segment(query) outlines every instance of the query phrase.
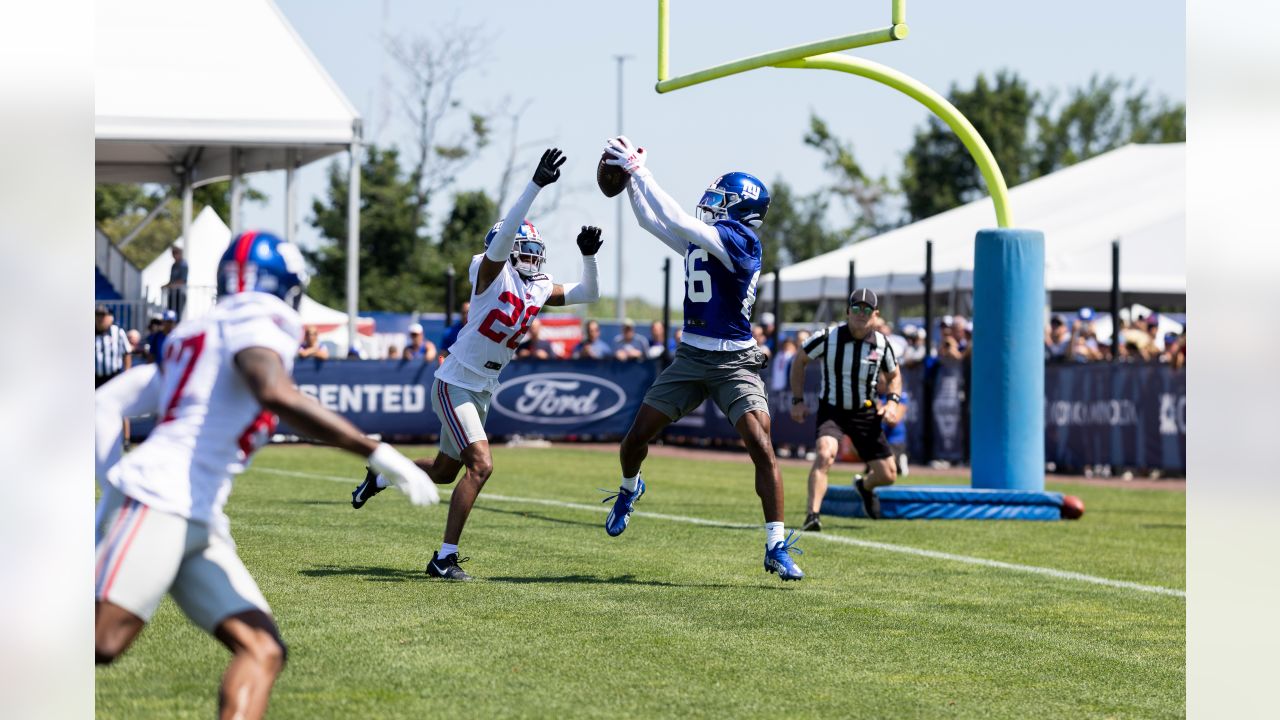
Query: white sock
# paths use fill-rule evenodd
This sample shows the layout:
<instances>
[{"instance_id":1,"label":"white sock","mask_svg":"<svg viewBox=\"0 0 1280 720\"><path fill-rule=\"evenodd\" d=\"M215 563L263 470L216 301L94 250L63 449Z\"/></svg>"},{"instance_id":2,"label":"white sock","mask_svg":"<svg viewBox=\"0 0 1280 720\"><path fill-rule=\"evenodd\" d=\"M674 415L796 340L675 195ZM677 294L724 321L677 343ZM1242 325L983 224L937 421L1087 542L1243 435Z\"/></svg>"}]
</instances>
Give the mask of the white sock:
<instances>
[{"instance_id":1,"label":"white sock","mask_svg":"<svg viewBox=\"0 0 1280 720\"><path fill-rule=\"evenodd\" d=\"M456 544L442 543L441 547L438 553L438 558L442 559L450 555L458 553L458 547Z\"/></svg>"},{"instance_id":2,"label":"white sock","mask_svg":"<svg viewBox=\"0 0 1280 720\"><path fill-rule=\"evenodd\" d=\"M390 483L382 474L378 474L375 479L376 485L379 489L386 488Z\"/></svg>"},{"instance_id":3,"label":"white sock","mask_svg":"<svg viewBox=\"0 0 1280 720\"><path fill-rule=\"evenodd\" d=\"M785 541L785 537L784 522L766 522L764 526L766 531L766 549L775 547L776 545Z\"/></svg>"},{"instance_id":4,"label":"white sock","mask_svg":"<svg viewBox=\"0 0 1280 720\"><path fill-rule=\"evenodd\" d=\"M621 488L626 490L629 492L634 492L637 490L639 481L640 473L638 473L633 477L623 477L621 481Z\"/></svg>"}]
</instances>

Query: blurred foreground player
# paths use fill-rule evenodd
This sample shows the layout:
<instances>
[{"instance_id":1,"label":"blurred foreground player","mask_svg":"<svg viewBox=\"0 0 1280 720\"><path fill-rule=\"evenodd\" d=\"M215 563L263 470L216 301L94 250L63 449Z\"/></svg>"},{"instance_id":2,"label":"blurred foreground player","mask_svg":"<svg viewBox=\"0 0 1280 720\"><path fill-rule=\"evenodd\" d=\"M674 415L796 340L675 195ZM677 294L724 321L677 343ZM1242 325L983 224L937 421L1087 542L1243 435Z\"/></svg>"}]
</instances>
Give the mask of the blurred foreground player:
<instances>
[{"instance_id":1,"label":"blurred foreground player","mask_svg":"<svg viewBox=\"0 0 1280 720\"><path fill-rule=\"evenodd\" d=\"M218 639L234 654L219 687L219 713L222 718L259 718L265 713L271 688L285 661L286 651L266 600L236 553L224 509L235 476L244 471L256 449L268 441L280 417L298 432L366 458L419 505L439 502L436 489L424 472L390 446L369 440L348 422L296 390L290 372L303 329L296 308L307 283L302 258L296 247L266 233L247 232L232 241L219 265L217 306L205 316L179 324L166 341L161 363L131 370L103 386L96 395L97 469L103 493L97 512L95 588L95 660L108 665L130 646L168 591L191 621ZM158 423L145 442L127 456L120 458L121 417L155 413Z\"/></svg>"},{"instance_id":2,"label":"blurred foreground player","mask_svg":"<svg viewBox=\"0 0 1280 720\"><path fill-rule=\"evenodd\" d=\"M622 482L604 526L610 537L624 533L636 502L647 489L640 470L650 442L669 424L694 411L709 395L742 437L755 466L755 488L763 509L766 535L764 569L784 580L801 580L805 575L789 555L800 551L784 533L782 482L771 441L768 396L760 373L768 362L752 334L751 318L761 266L762 247L755 230L762 224L771 199L759 178L743 172L731 172L713 180L697 204L698 218L687 213L660 187L645 164L646 152L622 136L607 141L608 162L631 174L627 186L632 207L639 225L685 258L684 332L673 361L654 382L620 447Z\"/></svg>"}]
</instances>

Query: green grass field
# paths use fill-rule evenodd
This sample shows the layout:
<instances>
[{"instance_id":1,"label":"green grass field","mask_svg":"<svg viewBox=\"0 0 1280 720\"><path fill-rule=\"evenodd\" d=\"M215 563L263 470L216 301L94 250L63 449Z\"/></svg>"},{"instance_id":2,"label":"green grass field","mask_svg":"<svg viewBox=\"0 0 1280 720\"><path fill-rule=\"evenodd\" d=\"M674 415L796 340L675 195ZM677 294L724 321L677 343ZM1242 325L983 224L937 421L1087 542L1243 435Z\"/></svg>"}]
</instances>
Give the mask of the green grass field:
<instances>
[{"instance_id":1,"label":"green grass field","mask_svg":"<svg viewBox=\"0 0 1280 720\"><path fill-rule=\"evenodd\" d=\"M359 460L330 449L272 446L237 483L229 508L239 552L267 596L290 647L290 660L272 695L271 718L648 717L1176 717L1185 715L1185 597L803 537L798 561L809 577L786 585L762 571L763 530L749 466L735 462L652 457L645 466L649 490L624 536L607 538L599 488L616 486L616 456L592 450L499 448L494 476L473 512L461 545L473 583L451 584L427 579L422 569L440 540L446 508L415 508L393 490L354 512L348 494L363 472ZM824 536L839 536L1179 590L1185 589L1185 493L1051 483L1049 488L1081 496L1088 512L1079 522L869 521L824 517ZM133 648L113 666L97 670L97 711L102 718L203 718L213 715L217 682L229 656L166 601ZM789 525L803 517L805 469L785 468ZM642 511L712 521L709 525L642 515ZM532 498L591 507L533 503Z\"/></svg>"}]
</instances>

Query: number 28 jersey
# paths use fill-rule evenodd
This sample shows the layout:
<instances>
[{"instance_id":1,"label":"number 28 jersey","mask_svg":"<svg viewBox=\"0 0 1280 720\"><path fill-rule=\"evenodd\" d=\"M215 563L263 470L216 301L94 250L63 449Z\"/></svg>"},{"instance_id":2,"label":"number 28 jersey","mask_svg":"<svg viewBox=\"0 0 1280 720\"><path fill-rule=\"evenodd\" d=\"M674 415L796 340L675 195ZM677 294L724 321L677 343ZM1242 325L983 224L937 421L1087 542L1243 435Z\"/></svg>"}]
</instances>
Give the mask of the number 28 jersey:
<instances>
[{"instance_id":1,"label":"number 28 jersey","mask_svg":"<svg viewBox=\"0 0 1280 720\"><path fill-rule=\"evenodd\" d=\"M145 442L110 469L105 480L117 489L149 507L226 529L227 521L222 511L236 475L244 471L254 451L269 440L278 420L274 414L263 410L235 365L235 354L250 347L264 347L280 355L286 372L290 372L302 334L302 322L297 312L277 297L265 293L245 292L222 299L208 315L180 323L166 340L161 361L161 387L157 424Z\"/></svg>"},{"instance_id":2,"label":"number 28 jersey","mask_svg":"<svg viewBox=\"0 0 1280 720\"><path fill-rule=\"evenodd\" d=\"M551 276L539 273L526 280L509 262L504 262L503 269L483 293L473 294L467 323L462 329L435 377L445 382L477 392L492 392L498 388L500 371L510 362L530 325L550 296L554 287ZM484 254L473 256L469 271L472 288L476 286L479 269Z\"/></svg>"}]
</instances>

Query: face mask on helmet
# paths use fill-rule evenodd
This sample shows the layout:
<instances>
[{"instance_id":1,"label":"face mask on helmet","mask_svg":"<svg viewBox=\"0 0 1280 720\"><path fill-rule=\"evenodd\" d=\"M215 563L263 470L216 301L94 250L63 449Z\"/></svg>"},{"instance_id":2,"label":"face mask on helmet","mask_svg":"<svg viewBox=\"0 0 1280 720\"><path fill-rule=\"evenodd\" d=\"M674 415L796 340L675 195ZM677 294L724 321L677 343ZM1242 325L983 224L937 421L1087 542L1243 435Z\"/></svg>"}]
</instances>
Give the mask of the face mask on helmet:
<instances>
[{"instance_id":1,"label":"face mask on helmet","mask_svg":"<svg viewBox=\"0 0 1280 720\"><path fill-rule=\"evenodd\" d=\"M763 184L752 175L741 172L733 172L722 176L713 181L697 204L697 217L708 225L723 220L735 220L755 229L761 225L769 205L769 195Z\"/></svg>"},{"instance_id":2,"label":"face mask on helmet","mask_svg":"<svg viewBox=\"0 0 1280 720\"><path fill-rule=\"evenodd\" d=\"M518 273L526 277L540 273L546 258L544 244L539 240L517 240L512 251L512 262Z\"/></svg>"},{"instance_id":3,"label":"face mask on helmet","mask_svg":"<svg viewBox=\"0 0 1280 720\"><path fill-rule=\"evenodd\" d=\"M697 213L698 219L707 224L714 224L717 220L729 219L727 209L728 205L726 194L717 188L707 188L697 205Z\"/></svg>"},{"instance_id":4,"label":"face mask on helmet","mask_svg":"<svg viewBox=\"0 0 1280 720\"><path fill-rule=\"evenodd\" d=\"M519 226L510 256L510 262L521 276L527 277L540 273L546 257L545 247L535 226L526 221ZM485 249L487 250L502 227L501 221L494 225L485 238Z\"/></svg>"}]
</instances>

